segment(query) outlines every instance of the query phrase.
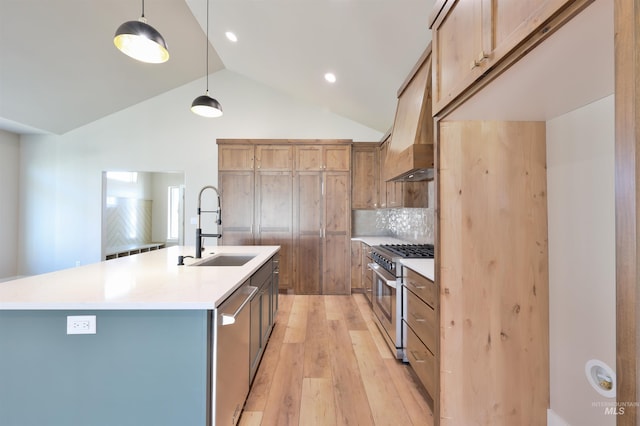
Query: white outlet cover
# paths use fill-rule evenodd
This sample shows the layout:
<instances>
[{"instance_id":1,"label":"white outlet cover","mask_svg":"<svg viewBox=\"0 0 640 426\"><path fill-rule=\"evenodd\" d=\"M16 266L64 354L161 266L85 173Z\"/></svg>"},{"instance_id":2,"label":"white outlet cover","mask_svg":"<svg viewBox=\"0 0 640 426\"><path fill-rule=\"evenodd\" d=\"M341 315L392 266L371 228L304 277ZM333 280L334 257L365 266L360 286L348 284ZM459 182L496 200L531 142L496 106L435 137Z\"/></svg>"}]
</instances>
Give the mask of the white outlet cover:
<instances>
[{"instance_id":1,"label":"white outlet cover","mask_svg":"<svg viewBox=\"0 0 640 426\"><path fill-rule=\"evenodd\" d=\"M88 316L67 316L67 334L96 334L96 315L90 315Z\"/></svg>"}]
</instances>

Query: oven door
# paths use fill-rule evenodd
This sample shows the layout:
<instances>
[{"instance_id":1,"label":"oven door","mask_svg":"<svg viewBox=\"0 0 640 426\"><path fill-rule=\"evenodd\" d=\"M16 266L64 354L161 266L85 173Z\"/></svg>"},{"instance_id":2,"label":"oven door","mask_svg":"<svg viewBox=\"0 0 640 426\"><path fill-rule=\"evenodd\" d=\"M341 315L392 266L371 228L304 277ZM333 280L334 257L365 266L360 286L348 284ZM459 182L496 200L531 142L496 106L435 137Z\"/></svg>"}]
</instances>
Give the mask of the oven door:
<instances>
[{"instance_id":1,"label":"oven door","mask_svg":"<svg viewBox=\"0 0 640 426\"><path fill-rule=\"evenodd\" d=\"M373 272L373 310L376 318L383 329L387 341L394 353L397 349L396 340L396 277L374 262L368 265Z\"/></svg>"}]
</instances>

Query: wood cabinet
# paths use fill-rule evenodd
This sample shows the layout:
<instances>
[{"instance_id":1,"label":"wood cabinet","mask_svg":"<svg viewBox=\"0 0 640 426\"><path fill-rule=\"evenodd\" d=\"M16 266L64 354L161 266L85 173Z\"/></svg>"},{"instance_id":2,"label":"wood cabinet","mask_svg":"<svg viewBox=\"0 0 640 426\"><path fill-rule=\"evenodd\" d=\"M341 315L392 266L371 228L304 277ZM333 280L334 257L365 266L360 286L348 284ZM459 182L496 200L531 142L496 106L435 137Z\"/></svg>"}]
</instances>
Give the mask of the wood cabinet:
<instances>
[{"instance_id":1,"label":"wood cabinet","mask_svg":"<svg viewBox=\"0 0 640 426\"><path fill-rule=\"evenodd\" d=\"M362 260L363 262L362 249L362 243L359 241L351 241L351 288L352 292L357 291L363 291Z\"/></svg>"},{"instance_id":2,"label":"wood cabinet","mask_svg":"<svg viewBox=\"0 0 640 426\"><path fill-rule=\"evenodd\" d=\"M295 197L296 236L296 275L294 286L296 294L350 294L350 201L351 177L349 171L335 171L350 165L350 147L334 146L317 147L313 146L298 146L296 152Z\"/></svg>"},{"instance_id":3,"label":"wood cabinet","mask_svg":"<svg viewBox=\"0 0 640 426\"><path fill-rule=\"evenodd\" d=\"M280 245L280 285L284 288L292 288L292 282L293 260L292 256L293 242L293 186L292 171L261 171L256 172L256 192L255 196L256 204L254 221L256 226L255 243L259 245Z\"/></svg>"},{"instance_id":4,"label":"wood cabinet","mask_svg":"<svg viewBox=\"0 0 640 426\"><path fill-rule=\"evenodd\" d=\"M253 145L245 144L240 144L236 145L219 145L218 154L218 171L253 171L254 167L254 154L255 150Z\"/></svg>"},{"instance_id":5,"label":"wood cabinet","mask_svg":"<svg viewBox=\"0 0 640 426\"><path fill-rule=\"evenodd\" d=\"M221 231L222 235L221 242L224 245L250 245L254 244L254 203L255 195L254 172L252 171L220 171L218 175L218 183L220 194L222 211L221 218Z\"/></svg>"},{"instance_id":6,"label":"wood cabinet","mask_svg":"<svg viewBox=\"0 0 640 426\"><path fill-rule=\"evenodd\" d=\"M350 232L351 212L350 195L350 172L325 172L323 177L324 189L324 230L322 288L322 294L351 294L349 275L350 277Z\"/></svg>"},{"instance_id":7,"label":"wood cabinet","mask_svg":"<svg viewBox=\"0 0 640 426\"><path fill-rule=\"evenodd\" d=\"M379 207L379 176L380 172L379 161L379 143L354 143L352 150L352 209L374 209Z\"/></svg>"},{"instance_id":8,"label":"wood cabinet","mask_svg":"<svg viewBox=\"0 0 640 426\"><path fill-rule=\"evenodd\" d=\"M254 244L254 160L255 146L248 144L238 144L236 145L219 145L218 154L218 187L220 194L222 211L221 218L222 222L221 227L222 236L221 243L225 245L247 245Z\"/></svg>"},{"instance_id":9,"label":"wood cabinet","mask_svg":"<svg viewBox=\"0 0 640 426\"><path fill-rule=\"evenodd\" d=\"M351 241L351 283L352 291L356 289L364 294L369 302L372 303L372 270L368 265L372 262L371 255L371 247L366 243L359 241Z\"/></svg>"},{"instance_id":10,"label":"wood cabinet","mask_svg":"<svg viewBox=\"0 0 640 426\"><path fill-rule=\"evenodd\" d=\"M286 145L259 145L255 147L256 153L256 170L283 171L293 171L293 147Z\"/></svg>"},{"instance_id":11,"label":"wood cabinet","mask_svg":"<svg viewBox=\"0 0 640 426\"><path fill-rule=\"evenodd\" d=\"M546 135L544 122L440 121L439 126L439 176L438 185L439 205L437 210L436 273L440 290L440 332L439 363L442 374L439 395L441 425L478 424L506 425L521 424L545 424L549 399L549 312L546 179ZM464 404L459 403L460 389L468 389Z\"/></svg>"},{"instance_id":12,"label":"wood cabinet","mask_svg":"<svg viewBox=\"0 0 640 426\"><path fill-rule=\"evenodd\" d=\"M404 280L404 295L407 301L406 306L407 311L403 318L407 332L407 357L410 364L433 399L438 395L439 372L438 367L439 358L438 343L439 336L438 291L434 282L410 269L406 269L406 274Z\"/></svg>"},{"instance_id":13,"label":"wood cabinet","mask_svg":"<svg viewBox=\"0 0 640 426\"><path fill-rule=\"evenodd\" d=\"M240 244L280 245L279 284L281 288L301 294L350 294L351 166L351 140L322 140L306 141L284 140L222 140L218 141L219 151L219 185L222 207L222 245Z\"/></svg>"},{"instance_id":14,"label":"wood cabinet","mask_svg":"<svg viewBox=\"0 0 640 426\"><path fill-rule=\"evenodd\" d=\"M434 81L433 94L434 114L441 110L512 51L524 40L540 28L561 9L571 1L567 0L537 0L521 1L499 0L448 0L443 4L438 1L430 19L430 27L433 31Z\"/></svg>"},{"instance_id":15,"label":"wood cabinet","mask_svg":"<svg viewBox=\"0 0 640 426\"><path fill-rule=\"evenodd\" d=\"M295 294L321 294L322 290L321 278L322 258L322 188L322 174L317 172L297 172L295 179L295 202L296 233L295 286Z\"/></svg>"},{"instance_id":16,"label":"wood cabinet","mask_svg":"<svg viewBox=\"0 0 640 426\"><path fill-rule=\"evenodd\" d=\"M371 305L372 302L373 292L373 283L372 270L369 266L370 263L372 263L372 253L371 246L365 243L361 243L361 251L362 259L361 266L362 282L365 296Z\"/></svg>"},{"instance_id":17,"label":"wood cabinet","mask_svg":"<svg viewBox=\"0 0 640 426\"><path fill-rule=\"evenodd\" d=\"M351 146L346 146L305 145L296 147L296 171L349 171L351 170L350 155Z\"/></svg>"}]
</instances>

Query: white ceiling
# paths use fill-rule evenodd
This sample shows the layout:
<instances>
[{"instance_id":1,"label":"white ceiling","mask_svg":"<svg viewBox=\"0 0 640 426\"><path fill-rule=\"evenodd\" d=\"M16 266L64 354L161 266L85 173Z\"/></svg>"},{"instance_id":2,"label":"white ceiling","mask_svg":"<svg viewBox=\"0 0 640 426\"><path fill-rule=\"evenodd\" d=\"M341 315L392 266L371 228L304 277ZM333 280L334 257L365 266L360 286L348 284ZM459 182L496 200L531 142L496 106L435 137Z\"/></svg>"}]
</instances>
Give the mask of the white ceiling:
<instances>
[{"instance_id":1,"label":"white ceiling","mask_svg":"<svg viewBox=\"0 0 640 426\"><path fill-rule=\"evenodd\" d=\"M206 0L145 0L145 17L163 35L168 45L171 57L166 64L153 65L136 62L117 51L112 42L114 31L124 21L137 19L141 12L141 3L130 0L91 1L87 0L0 0L0 128L18 133L38 131L61 134L197 79L205 75L204 42ZM392 126L396 103L396 92L432 38L426 22L435 0L211 0L209 38L214 50L210 50L209 72L225 68L282 91L302 101L317 105L384 133ZM333 86L325 82L323 76L326 71L335 72L338 80ZM225 31L234 31L240 40L233 45L224 36ZM193 98L185 99L186 106L201 93L194 93ZM215 97L215 87L210 87L211 96Z\"/></svg>"}]
</instances>

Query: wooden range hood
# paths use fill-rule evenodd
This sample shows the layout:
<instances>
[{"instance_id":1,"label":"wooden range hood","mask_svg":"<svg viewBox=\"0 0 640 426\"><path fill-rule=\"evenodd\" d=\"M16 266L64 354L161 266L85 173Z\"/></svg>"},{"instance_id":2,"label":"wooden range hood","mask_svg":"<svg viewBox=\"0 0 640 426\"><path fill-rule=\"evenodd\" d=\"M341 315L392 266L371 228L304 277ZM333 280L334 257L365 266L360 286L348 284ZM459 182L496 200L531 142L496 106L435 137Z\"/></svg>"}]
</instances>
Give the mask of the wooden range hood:
<instances>
[{"instance_id":1,"label":"wooden range hood","mask_svg":"<svg viewBox=\"0 0 640 426\"><path fill-rule=\"evenodd\" d=\"M415 181L432 179L434 175L434 157L431 76L432 60L431 42L401 87L398 92L398 103L385 164L384 177L386 181Z\"/></svg>"}]
</instances>

